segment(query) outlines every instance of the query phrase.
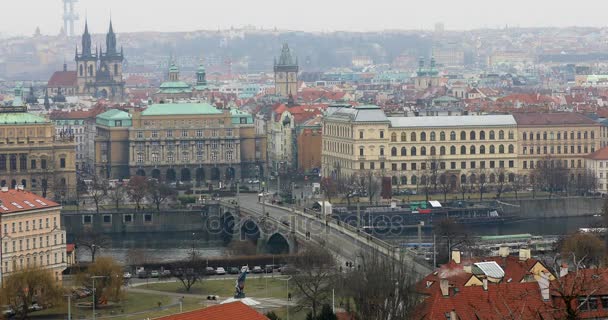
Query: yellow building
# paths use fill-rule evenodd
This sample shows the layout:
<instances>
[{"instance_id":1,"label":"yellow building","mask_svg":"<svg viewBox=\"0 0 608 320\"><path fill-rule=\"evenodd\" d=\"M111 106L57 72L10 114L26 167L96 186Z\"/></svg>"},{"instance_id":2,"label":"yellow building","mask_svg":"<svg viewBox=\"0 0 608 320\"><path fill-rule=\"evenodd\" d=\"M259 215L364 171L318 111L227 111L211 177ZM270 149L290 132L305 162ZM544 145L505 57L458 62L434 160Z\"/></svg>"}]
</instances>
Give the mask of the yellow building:
<instances>
[{"instance_id":1,"label":"yellow building","mask_svg":"<svg viewBox=\"0 0 608 320\"><path fill-rule=\"evenodd\" d=\"M30 192L19 189L15 190L5 187L0 190L0 223L2 230L0 241L1 254L0 269L0 280L14 272L30 267L37 267L50 270L57 281L62 280L62 273L66 266L66 232L61 228L60 205Z\"/></svg>"},{"instance_id":2,"label":"yellow building","mask_svg":"<svg viewBox=\"0 0 608 320\"><path fill-rule=\"evenodd\" d=\"M134 175L149 176L163 181L172 182L177 181L186 182L195 181L197 185L207 181L229 181L243 177L259 176L266 160L266 136L256 135L252 115L236 110L220 110L206 103L182 103L180 104L158 104L152 105L142 112L129 113L119 110L111 110L97 116L96 161L97 172L109 178L124 178Z\"/></svg>"},{"instance_id":3,"label":"yellow building","mask_svg":"<svg viewBox=\"0 0 608 320\"><path fill-rule=\"evenodd\" d=\"M72 136L57 136L52 121L27 112L27 108L20 103L20 94L16 94L16 99L12 107L0 107L0 187L7 187L14 189L19 185L46 198L70 196L75 189L76 184L75 161L75 144Z\"/></svg>"},{"instance_id":4,"label":"yellow building","mask_svg":"<svg viewBox=\"0 0 608 320\"><path fill-rule=\"evenodd\" d=\"M480 179L487 179L487 183L495 183L503 173L505 179L513 178L512 174L516 172L516 123L512 115L415 117L386 117L383 111L377 106L360 106L353 108L342 108L328 115L324 121L323 140L323 175L330 176L359 175L363 172L371 170L393 178L393 183L414 188L428 183L428 179L433 175L445 180L453 190L462 183L475 183Z\"/></svg>"},{"instance_id":5,"label":"yellow building","mask_svg":"<svg viewBox=\"0 0 608 320\"><path fill-rule=\"evenodd\" d=\"M528 183L532 171L540 166L559 167L576 170L570 172L570 180L579 179L585 166L585 157L590 154L600 149L601 133L602 128L600 124L578 113L523 113L514 115L518 126L519 135L518 140L518 166L523 177L524 183Z\"/></svg>"}]
</instances>

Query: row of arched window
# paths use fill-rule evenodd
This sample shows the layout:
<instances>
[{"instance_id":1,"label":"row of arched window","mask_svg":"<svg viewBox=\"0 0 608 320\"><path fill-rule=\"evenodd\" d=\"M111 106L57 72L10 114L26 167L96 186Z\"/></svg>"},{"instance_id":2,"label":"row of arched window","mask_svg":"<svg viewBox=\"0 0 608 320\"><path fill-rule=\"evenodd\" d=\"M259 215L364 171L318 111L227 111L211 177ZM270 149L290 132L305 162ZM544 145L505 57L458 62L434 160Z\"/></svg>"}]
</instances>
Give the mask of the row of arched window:
<instances>
[{"instance_id":1,"label":"row of arched window","mask_svg":"<svg viewBox=\"0 0 608 320\"><path fill-rule=\"evenodd\" d=\"M457 153L458 150L456 146L451 146L449 150L449 155L454 155L459 154L463 155L468 154L473 155L478 153L483 154L487 153L492 154L499 153L497 154L511 153L515 153L514 145L510 144L505 149L505 145L502 144L497 147L493 145L488 146L482 145L478 148L473 145L468 148L465 146L460 146L460 153ZM412 146L409 150L409 156L443 155L447 155L447 148L444 146L438 147L432 146L428 148L424 146L419 148ZM391 156L408 156L408 150L405 146L398 149L396 147L391 147ZM385 156L384 148L380 147L380 156ZM363 148L360 148L360 155L363 156Z\"/></svg>"},{"instance_id":2,"label":"row of arched window","mask_svg":"<svg viewBox=\"0 0 608 320\"><path fill-rule=\"evenodd\" d=\"M460 141L473 140L497 140L496 133L494 130L490 130L486 137L486 131L482 130L478 132L473 130L469 132L460 131L459 135ZM433 141L447 141L446 132L443 131L439 132L438 137L436 132L433 131L428 134L422 131L419 135L415 132L411 132L409 136L409 141L413 142L418 141ZM457 141L457 134L454 130L449 133L449 141ZM498 140L505 140L505 130L498 130ZM408 137L406 132L402 132L400 136L400 141L403 142L407 141ZM391 142L397 142L398 138L397 132L391 133ZM514 131L508 131L508 139L514 139Z\"/></svg>"}]
</instances>

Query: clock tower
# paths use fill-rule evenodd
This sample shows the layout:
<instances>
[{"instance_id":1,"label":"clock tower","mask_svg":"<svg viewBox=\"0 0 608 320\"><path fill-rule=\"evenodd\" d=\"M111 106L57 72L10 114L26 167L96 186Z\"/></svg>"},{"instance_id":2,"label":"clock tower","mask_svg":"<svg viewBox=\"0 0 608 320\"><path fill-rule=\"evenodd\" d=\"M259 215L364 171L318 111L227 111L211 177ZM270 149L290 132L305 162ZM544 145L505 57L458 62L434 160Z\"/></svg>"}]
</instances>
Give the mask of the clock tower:
<instances>
[{"instance_id":1,"label":"clock tower","mask_svg":"<svg viewBox=\"0 0 608 320\"><path fill-rule=\"evenodd\" d=\"M275 58L274 67L275 94L286 98L291 96L294 97L297 95L297 84L298 62L296 57L294 60L288 45L284 43L278 62Z\"/></svg>"}]
</instances>

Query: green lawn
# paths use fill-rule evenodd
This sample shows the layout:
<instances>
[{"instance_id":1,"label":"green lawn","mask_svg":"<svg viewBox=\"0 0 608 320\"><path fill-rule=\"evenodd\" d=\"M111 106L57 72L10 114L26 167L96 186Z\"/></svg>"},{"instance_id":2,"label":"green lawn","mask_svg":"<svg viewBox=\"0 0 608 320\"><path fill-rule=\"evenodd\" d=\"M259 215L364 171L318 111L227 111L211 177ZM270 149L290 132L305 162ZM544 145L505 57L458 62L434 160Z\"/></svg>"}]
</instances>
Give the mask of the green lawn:
<instances>
[{"instance_id":1,"label":"green lawn","mask_svg":"<svg viewBox=\"0 0 608 320\"><path fill-rule=\"evenodd\" d=\"M158 309L158 303L160 302L161 306L165 306L170 305L176 302L174 298L161 295L136 293L132 293L126 292L124 300L118 303L106 306L101 306L96 310L97 318L113 316L113 319L135 319L154 318L170 314L179 313L179 305L163 310ZM52 318L63 319L67 317L67 304L53 308L29 314L32 318ZM88 307L78 307L77 304L81 302L90 302L91 298L86 298L72 301L72 319L79 319L92 318L92 308ZM203 307L200 299L185 298L183 305L183 311L191 310Z\"/></svg>"},{"instance_id":2,"label":"green lawn","mask_svg":"<svg viewBox=\"0 0 608 320\"><path fill-rule=\"evenodd\" d=\"M248 297L260 297L287 298L286 287L286 282L278 279L281 275L278 275L274 278L265 278L254 276L249 276L246 281L245 286L245 292ZM191 289L190 294L217 295L223 298L227 298L233 296L235 289L235 280L214 280L204 279L203 281L195 284ZM181 282L169 282L165 283L158 283L140 286L139 288L169 292L186 293L186 292Z\"/></svg>"}]
</instances>

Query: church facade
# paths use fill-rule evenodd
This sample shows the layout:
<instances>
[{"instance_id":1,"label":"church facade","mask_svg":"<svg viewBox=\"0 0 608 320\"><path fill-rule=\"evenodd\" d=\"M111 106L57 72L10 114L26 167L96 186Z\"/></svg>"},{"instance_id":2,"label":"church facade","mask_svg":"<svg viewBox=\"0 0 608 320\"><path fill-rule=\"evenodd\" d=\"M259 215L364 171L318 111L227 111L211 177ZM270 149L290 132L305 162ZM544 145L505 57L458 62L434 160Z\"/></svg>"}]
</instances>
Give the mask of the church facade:
<instances>
[{"instance_id":1,"label":"church facade","mask_svg":"<svg viewBox=\"0 0 608 320\"><path fill-rule=\"evenodd\" d=\"M294 58L288 45L284 43L278 62L275 58L274 69L275 94L279 96L287 98L290 97L295 98L297 94L298 82L298 70L299 70L297 58Z\"/></svg>"},{"instance_id":2,"label":"church facade","mask_svg":"<svg viewBox=\"0 0 608 320\"><path fill-rule=\"evenodd\" d=\"M109 30L106 36L106 43L105 50L96 48L93 52L91 37L88 30L88 23L85 23L85 29L82 36L80 48L76 48L75 53L76 71L67 71L67 66L64 66L64 70L55 72L49 81L47 87L52 92L61 92L69 94L82 95L115 100L121 100L124 96L124 90L125 82L123 78L123 66L124 56L122 47L118 51L117 44L116 35L113 29L112 22L110 22Z\"/></svg>"}]
</instances>

